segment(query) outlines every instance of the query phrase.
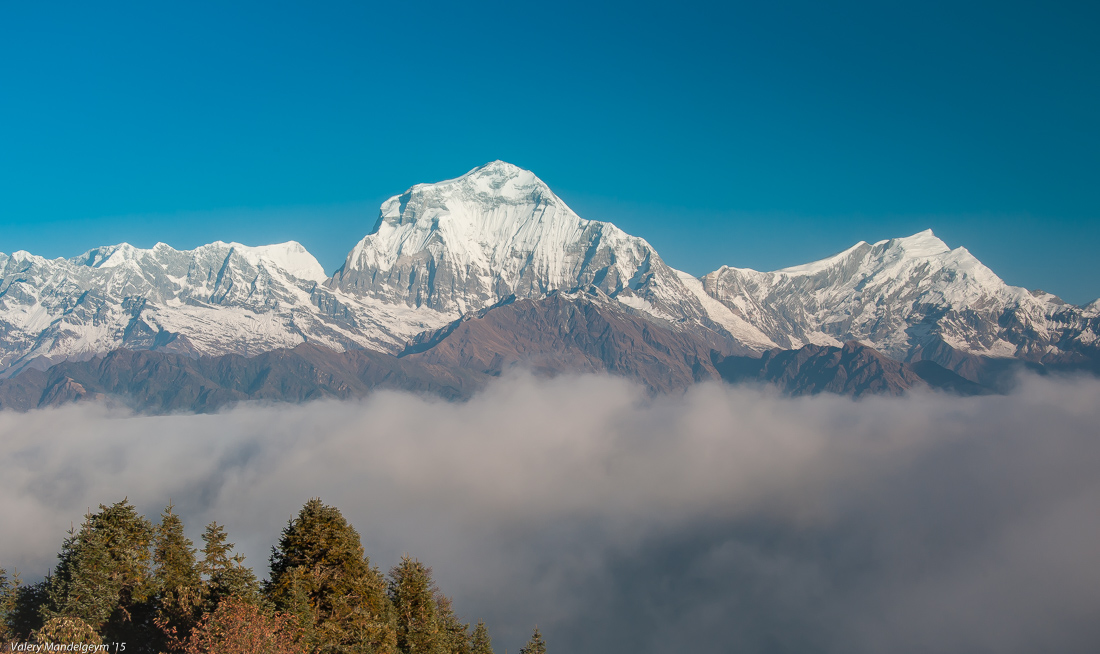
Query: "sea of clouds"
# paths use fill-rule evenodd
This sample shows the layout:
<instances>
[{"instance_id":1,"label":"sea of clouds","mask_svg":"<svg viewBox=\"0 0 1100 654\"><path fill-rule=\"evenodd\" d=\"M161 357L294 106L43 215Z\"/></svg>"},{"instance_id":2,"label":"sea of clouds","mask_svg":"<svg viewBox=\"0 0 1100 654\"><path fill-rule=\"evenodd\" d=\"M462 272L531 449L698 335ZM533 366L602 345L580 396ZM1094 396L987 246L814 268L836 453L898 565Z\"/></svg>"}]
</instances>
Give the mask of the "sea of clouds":
<instances>
[{"instance_id":1,"label":"sea of clouds","mask_svg":"<svg viewBox=\"0 0 1100 654\"><path fill-rule=\"evenodd\" d=\"M170 500L196 543L206 522L221 522L261 578L282 527L311 496L336 506L357 527L372 563L386 571L406 552L433 566L437 582L466 620L486 619L498 652L517 651L537 623L553 653L742 652L1100 652L1100 380L1024 378L1012 395L970 398L933 394L856 401L834 396L788 399L754 389L703 383L681 396L651 398L627 381L599 375L538 379L517 373L499 381L467 403L451 403L404 393L380 392L363 401L240 407L213 415L137 416L91 404L0 416L0 565L36 581L51 568L66 532L89 509L127 497L153 521Z\"/></svg>"}]
</instances>

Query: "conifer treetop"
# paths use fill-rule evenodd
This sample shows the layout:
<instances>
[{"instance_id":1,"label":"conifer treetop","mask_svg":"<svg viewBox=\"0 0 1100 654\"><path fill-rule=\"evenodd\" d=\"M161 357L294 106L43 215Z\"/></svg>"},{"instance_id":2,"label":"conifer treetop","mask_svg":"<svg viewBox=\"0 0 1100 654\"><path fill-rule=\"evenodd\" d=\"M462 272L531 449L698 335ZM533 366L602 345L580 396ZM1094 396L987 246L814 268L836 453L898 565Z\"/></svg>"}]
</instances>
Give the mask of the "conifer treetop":
<instances>
[{"instance_id":1,"label":"conifer treetop","mask_svg":"<svg viewBox=\"0 0 1100 654\"><path fill-rule=\"evenodd\" d=\"M520 654L547 654L546 645L540 632L536 625L531 638L525 646L520 650Z\"/></svg>"}]
</instances>

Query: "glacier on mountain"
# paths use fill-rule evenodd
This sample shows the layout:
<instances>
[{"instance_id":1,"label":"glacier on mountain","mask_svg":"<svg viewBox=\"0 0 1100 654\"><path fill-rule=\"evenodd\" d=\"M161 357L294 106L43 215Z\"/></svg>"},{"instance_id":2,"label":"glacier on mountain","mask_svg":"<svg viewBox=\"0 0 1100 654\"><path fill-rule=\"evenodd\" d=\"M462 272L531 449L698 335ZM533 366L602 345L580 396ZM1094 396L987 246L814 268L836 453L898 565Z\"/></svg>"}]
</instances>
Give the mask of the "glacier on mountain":
<instances>
[{"instance_id":1,"label":"glacier on mountain","mask_svg":"<svg viewBox=\"0 0 1100 654\"><path fill-rule=\"evenodd\" d=\"M629 235L610 223L580 218L534 174L500 160L474 169L461 177L434 184L419 184L383 203L376 229L356 245L328 285L354 295L372 297L382 301L432 309L454 317L495 304L506 297L539 298L554 290L569 291L593 287L630 308L678 328L702 326L733 342L760 349L774 344L757 329L721 308L719 318L712 316L697 280L670 268L644 239Z\"/></svg>"},{"instance_id":2,"label":"glacier on mountain","mask_svg":"<svg viewBox=\"0 0 1100 654\"><path fill-rule=\"evenodd\" d=\"M181 252L161 243L148 250L126 244L97 248L73 258L49 260L23 252L0 256L0 371L14 372L28 364L41 368L59 360L83 360L121 347L216 355L229 352L250 355L311 340L335 349L355 347L394 348L410 334L437 327L445 321L437 317L347 296L320 286L327 277L319 263L297 242L258 247L218 242Z\"/></svg>"},{"instance_id":3,"label":"glacier on mountain","mask_svg":"<svg viewBox=\"0 0 1100 654\"><path fill-rule=\"evenodd\" d=\"M950 249L930 231L872 244L862 242L820 261L766 273L725 266L699 279L669 267L645 240L625 233L613 224L579 217L533 173L497 160L450 181L417 185L383 203L374 229L349 252L342 267L329 279L314 257L296 242L256 247L219 242L180 252L162 243L145 250L125 244L94 249L74 258L48 260L22 251L0 257L0 375L65 359L85 359L119 348L166 350L199 355L252 354L309 341L337 350L363 348L398 353L412 337L513 298L541 299L554 292L585 292L666 329L703 335L718 352L743 354L812 344L837 346L856 339L903 361L930 359L959 370L959 356L1014 357L1046 362L1097 355L1100 300L1081 309L1052 296L1007 285L964 248Z\"/></svg>"},{"instance_id":4,"label":"glacier on mountain","mask_svg":"<svg viewBox=\"0 0 1100 654\"><path fill-rule=\"evenodd\" d=\"M872 243L861 242L839 254L811 263L770 272L724 267L703 277L706 292L759 328L783 348L797 348L807 344L836 345L857 339L901 361L929 358L929 352L942 345L967 354L988 357L1020 357L1037 361L1052 360L1086 342L1096 331L1095 321L1089 321L1087 311L1067 304L1055 296L1008 285L962 247L951 249L929 230L911 236Z\"/></svg>"}]
</instances>

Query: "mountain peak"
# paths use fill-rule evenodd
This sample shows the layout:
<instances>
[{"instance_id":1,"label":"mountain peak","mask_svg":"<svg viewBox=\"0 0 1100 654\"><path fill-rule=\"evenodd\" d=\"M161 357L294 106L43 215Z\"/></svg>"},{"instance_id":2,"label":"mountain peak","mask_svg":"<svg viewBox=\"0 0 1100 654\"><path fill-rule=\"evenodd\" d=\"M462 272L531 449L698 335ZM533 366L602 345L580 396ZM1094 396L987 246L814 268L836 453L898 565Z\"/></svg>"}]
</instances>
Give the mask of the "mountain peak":
<instances>
[{"instance_id":1,"label":"mountain peak","mask_svg":"<svg viewBox=\"0 0 1100 654\"><path fill-rule=\"evenodd\" d=\"M477 167L467 173L462 177L477 176L512 177L522 174L533 174L528 171L513 164L498 159Z\"/></svg>"},{"instance_id":2,"label":"mountain peak","mask_svg":"<svg viewBox=\"0 0 1100 654\"><path fill-rule=\"evenodd\" d=\"M34 254L25 250L18 250L11 253L10 258L16 261L31 261L41 263L48 261L45 258Z\"/></svg>"},{"instance_id":3,"label":"mountain peak","mask_svg":"<svg viewBox=\"0 0 1100 654\"><path fill-rule=\"evenodd\" d=\"M120 266L132 261L141 251L130 244L124 242L116 245L103 246L89 250L79 257L86 266L98 268L110 268Z\"/></svg>"},{"instance_id":4,"label":"mountain peak","mask_svg":"<svg viewBox=\"0 0 1100 654\"><path fill-rule=\"evenodd\" d=\"M644 240L627 235L611 224L581 219L533 173L498 159L473 169L460 177L432 184L419 184L382 204L376 228L353 248L331 283L342 290L414 307L427 306L437 311L461 313L491 305L504 296L540 297L550 291L596 285L610 295L627 286L640 286L657 265L658 257Z\"/></svg>"},{"instance_id":5,"label":"mountain peak","mask_svg":"<svg viewBox=\"0 0 1100 654\"><path fill-rule=\"evenodd\" d=\"M299 242L291 240L283 243L260 246L246 246L236 243L229 244L237 252L241 254L251 263L256 266L262 261L273 263L287 272L302 280L312 281L320 283L326 280L327 276L323 268L313 255L306 250Z\"/></svg>"},{"instance_id":6,"label":"mountain peak","mask_svg":"<svg viewBox=\"0 0 1100 654\"><path fill-rule=\"evenodd\" d=\"M145 258L163 263L174 256L195 257L211 256L223 260L233 252L253 266L273 265L298 278L306 281L323 282L327 277L320 263L297 241L261 246L248 246L237 243L218 240L191 250L178 251L166 244L159 242L151 249L138 248L128 243L94 248L69 261L75 264L91 268L108 269L126 266L132 269L140 269Z\"/></svg>"},{"instance_id":7,"label":"mountain peak","mask_svg":"<svg viewBox=\"0 0 1100 654\"><path fill-rule=\"evenodd\" d=\"M897 238L879 242L875 245L885 245L890 249L898 248L910 256L919 257L933 256L952 251L940 238L936 237L930 228L908 237Z\"/></svg>"},{"instance_id":8,"label":"mountain peak","mask_svg":"<svg viewBox=\"0 0 1100 654\"><path fill-rule=\"evenodd\" d=\"M488 196L505 198L511 200L523 200L549 192L547 185L530 171L500 160L496 160L471 170L461 177L436 184L417 185L416 189L453 186L468 194L479 196Z\"/></svg>"}]
</instances>

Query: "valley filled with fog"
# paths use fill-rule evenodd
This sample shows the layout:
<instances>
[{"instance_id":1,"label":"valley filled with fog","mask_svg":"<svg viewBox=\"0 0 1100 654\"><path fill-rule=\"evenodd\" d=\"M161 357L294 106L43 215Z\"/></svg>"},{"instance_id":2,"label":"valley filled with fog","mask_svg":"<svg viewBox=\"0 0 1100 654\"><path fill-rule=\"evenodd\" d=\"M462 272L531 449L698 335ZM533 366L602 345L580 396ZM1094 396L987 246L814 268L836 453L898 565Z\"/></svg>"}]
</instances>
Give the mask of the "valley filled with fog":
<instances>
[{"instance_id":1,"label":"valley filled with fog","mask_svg":"<svg viewBox=\"0 0 1100 654\"><path fill-rule=\"evenodd\" d=\"M406 552L433 566L438 584L463 609L462 620L493 624L496 649L517 649L537 622L553 652L733 651L940 652L1085 651L1099 639L1100 573L1094 562L1100 547L1100 380L1024 378L1012 395L964 398L937 394L856 400L835 396L790 399L752 388L702 383L681 396L652 397L625 380L595 375L541 379L513 373L463 404L394 392L377 392L366 400L266 406L246 405L214 415L136 416L96 404L0 415L0 462L5 474L0 499L0 564L34 582L50 570L67 531L86 511L127 497L152 518L171 500L196 542L204 524L218 520L261 578L267 574L267 556L287 520L312 496L338 507L358 530L373 564L387 570Z\"/></svg>"}]
</instances>

